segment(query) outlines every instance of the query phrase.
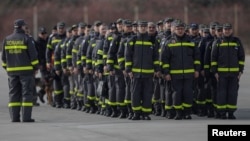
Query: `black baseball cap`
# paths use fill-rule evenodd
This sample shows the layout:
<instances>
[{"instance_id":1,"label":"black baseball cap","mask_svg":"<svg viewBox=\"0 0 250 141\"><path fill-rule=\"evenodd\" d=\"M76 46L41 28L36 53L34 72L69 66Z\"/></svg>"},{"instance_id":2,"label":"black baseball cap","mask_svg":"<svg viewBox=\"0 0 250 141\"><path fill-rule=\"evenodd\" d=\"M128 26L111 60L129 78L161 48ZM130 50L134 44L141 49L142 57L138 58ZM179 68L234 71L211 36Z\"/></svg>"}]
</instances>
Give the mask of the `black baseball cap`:
<instances>
[{"instance_id":1,"label":"black baseball cap","mask_svg":"<svg viewBox=\"0 0 250 141\"><path fill-rule=\"evenodd\" d=\"M123 20L122 18L118 18L116 21L116 24L120 24L124 21Z\"/></svg>"},{"instance_id":2,"label":"black baseball cap","mask_svg":"<svg viewBox=\"0 0 250 141\"><path fill-rule=\"evenodd\" d=\"M40 27L39 29L39 33L43 34L47 34L46 28L44 27Z\"/></svg>"},{"instance_id":3,"label":"black baseball cap","mask_svg":"<svg viewBox=\"0 0 250 141\"><path fill-rule=\"evenodd\" d=\"M148 22L146 21L140 20L139 22L138 20L138 25L141 26L147 26Z\"/></svg>"},{"instance_id":4,"label":"black baseball cap","mask_svg":"<svg viewBox=\"0 0 250 141\"><path fill-rule=\"evenodd\" d=\"M164 19L164 23L171 22L175 21L174 20L174 18L170 17L168 17Z\"/></svg>"},{"instance_id":5,"label":"black baseball cap","mask_svg":"<svg viewBox=\"0 0 250 141\"><path fill-rule=\"evenodd\" d=\"M223 24L223 29L232 29L232 24L228 23L224 23L226 24Z\"/></svg>"},{"instance_id":6,"label":"black baseball cap","mask_svg":"<svg viewBox=\"0 0 250 141\"><path fill-rule=\"evenodd\" d=\"M185 23L178 19L174 21L173 25L176 27L185 27Z\"/></svg>"},{"instance_id":7,"label":"black baseball cap","mask_svg":"<svg viewBox=\"0 0 250 141\"><path fill-rule=\"evenodd\" d=\"M199 25L195 23L193 23L189 25L190 29L198 29L199 27Z\"/></svg>"},{"instance_id":8,"label":"black baseball cap","mask_svg":"<svg viewBox=\"0 0 250 141\"><path fill-rule=\"evenodd\" d=\"M65 27L65 23L63 22L58 22L57 25L58 28L64 28Z\"/></svg>"},{"instance_id":9,"label":"black baseball cap","mask_svg":"<svg viewBox=\"0 0 250 141\"><path fill-rule=\"evenodd\" d=\"M127 19L123 20L123 25L128 26L132 26L132 21L131 21Z\"/></svg>"},{"instance_id":10,"label":"black baseball cap","mask_svg":"<svg viewBox=\"0 0 250 141\"><path fill-rule=\"evenodd\" d=\"M16 28L20 28L25 25L27 25L23 19L18 19L14 21L14 27Z\"/></svg>"},{"instance_id":11,"label":"black baseball cap","mask_svg":"<svg viewBox=\"0 0 250 141\"><path fill-rule=\"evenodd\" d=\"M99 21L95 21L94 24L94 26L99 26L103 23L102 22L98 20Z\"/></svg>"}]
</instances>

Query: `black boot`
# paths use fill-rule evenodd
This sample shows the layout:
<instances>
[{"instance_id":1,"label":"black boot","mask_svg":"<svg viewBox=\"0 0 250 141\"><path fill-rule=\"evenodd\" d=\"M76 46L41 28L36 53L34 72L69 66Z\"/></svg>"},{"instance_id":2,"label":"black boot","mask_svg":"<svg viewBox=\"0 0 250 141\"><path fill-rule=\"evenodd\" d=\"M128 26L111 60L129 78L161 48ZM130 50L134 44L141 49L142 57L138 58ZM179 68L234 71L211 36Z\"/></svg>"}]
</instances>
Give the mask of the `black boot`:
<instances>
[{"instance_id":1,"label":"black boot","mask_svg":"<svg viewBox=\"0 0 250 141\"><path fill-rule=\"evenodd\" d=\"M131 120L133 116L133 112L131 112L130 114L129 112L127 119Z\"/></svg>"},{"instance_id":2,"label":"black boot","mask_svg":"<svg viewBox=\"0 0 250 141\"><path fill-rule=\"evenodd\" d=\"M227 119L226 112L222 111L219 111L220 119Z\"/></svg>"},{"instance_id":3,"label":"black boot","mask_svg":"<svg viewBox=\"0 0 250 141\"><path fill-rule=\"evenodd\" d=\"M110 106L108 105L106 105L105 115L106 117L110 117L112 114L112 110Z\"/></svg>"},{"instance_id":4,"label":"black boot","mask_svg":"<svg viewBox=\"0 0 250 141\"><path fill-rule=\"evenodd\" d=\"M143 113L142 118L142 120L151 120L150 115L149 117L149 113Z\"/></svg>"},{"instance_id":5,"label":"black boot","mask_svg":"<svg viewBox=\"0 0 250 141\"><path fill-rule=\"evenodd\" d=\"M82 109L83 105L83 100L78 100L77 103L77 110L80 111Z\"/></svg>"},{"instance_id":6,"label":"black boot","mask_svg":"<svg viewBox=\"0 0 250 141\"><path fill-rule=\"evenodd\" d=\"M176 110L176 113L175 120L182 120L183 116L182 118L182 110Z\"/></svg>"},{"instance_id":7,"label":"black boot","mask_svg":"<svg viewBox=\"0 0 250 141\"><path fill-rule=\"evenodd\" d=\"M125 108L126 107L120 107L120 113L119 118L122 119L126 118L127 116L127 112Z\"/></svg>"},{"instance_id":8,"label":"black boot","mask_svg":"<svg viewBox=\"0 0 250 141\"><path fill-rule=\"evenodd\" d=\"M161 117L166 117L166 116L165 103L161 103Z\"/></svg>"},{"instance_id":9,"label":"black boot","mask_svg":"<svg viewBox=\"0 0 250 141\"><path fill-rule=\"evenodd\" d=\"M84 113L89 113L90 111L90 107L89 106L85 106L83 110L86 112Z\"/></svg>"},{"instance_id":10,"label":"black boot","mask_svg":"<svg viewBox=\"0 0 250 141\"><path fill-rule=\"evenodd\" d=\"M70 107L70 101L65 99L64 98L64 103L63 107L66 109L69 109Z\"/></svg>"},{"instance_id":11,"label":"black boot","mask_svg":"<svg viewBox=\"0 0 250 141\"><path fill-rule=\"evenodd\" d=\"M70 108L73 110L77 108L77 104L74 98L73 100L71 100Z\"/></svg>"},{"instance_id":12,"label":"black boot","mask_svg":"<svg viewBox=\"0 0 250 141\"><path fill-rule=\"evenodd\" d=\"M192 119L191 114L191 109L186 109L185 111L184 109L184 114L183 119Z\"/></svg>"},{"instance_id":13,"label":"black boot","mask_svg":"<svg viewBox=\"0 0 250 141\"><path fill-rule=\"evenodd\" d=\"M101 107L101 110L100 115L105 115L106 107Z\"/></svg>"},{"instance_id":14,"label":"black boot","mask_svg":"<svg viewBox=\"0 0 250 141\"><path fill-rule=\"evenodd\" d=\"M236 119L235 114L234 116L234 112L228 112L228 119Z\"/></svg>"},{"instance_id":15,"label":"black boot","mask_svg":"<svg viewBox=\"0 0 250 141\"><path fill-rule=\"evenodd\" d=\"M133 115L133 111L130 103L129 105L128 103L127 107L128 113L128 117L127 117L130 121L132 119Z\"/></svg>"},{"instance_id":16,"label":"black boot","mask_svg":"<svg viewBox=\"0 0 250 141\"><path fill-rule=\"evenodd\" d=\"M169 109L171 110L167 110L166 113L166 118L169 119L173 119L175 117L175 113L174 109Z\"/></svg>"},{"instance_id":17,"label":"black boot","mask_svg":"<svg viewBox=\"0 0 250 141\"><path fill-rule=\"evenodd\" d=\"M140 114L136 112L135 114L134 112L133 118L132 116L131 120L140 120Z\"/></svg>"},{"instance_id":18,"label":"black boot","mask_svg":"<svg viewBox=\"0 0 250 141\"><path fill-rule=\"evenodd\" d=\"M207 117L210 118L214 117L215 116L214 111L215 113L213 105L211 104L213 103L209 103L207 106Z\"/></svg>"},{"instance_id":19,"label":"black boot","mask_svg":"<svg viewBox=\"0 0 250 141\"><path fill-rule=\"evenodd\" d=\"M97 107L96 114L100 114L101 112L101 105L97 105Z\"/></svg>"},{"instance_id":20,"label":"black boot","mask_svg":"<svg viewBox=\"0 0 250 141\"><path fill-rule=\"evenodd\" d=\"M111 107L112 111L111 117L114 118L118 117L119 115L118 114L117 107L115 106L113 106Z\"/></svg>"},{"instance_id":21,"label":"black boot","mask_svg":"<svg viewBox=\"0 0 250 141\"><path fill-rule=\"evenodd\" d=\"M203 105L197 104L197 115L201 117L203 117L207 115L207 109L205 105Z\"/></svg>"},{"instance_id":22,"label":"black boot","mask_svg":"<svg viewBox=\"0 0 250 141\"><path fill-rule=\"evenodd\" d=\"M156 116L160 116L161 114L161 112L162 108L161 103L157 102L155 103L154 104L154 110L155 108L154 112L155 111L154 115Z\"/></svg>"},{"instance_id":23,"label":"black boot","mask_svg":"<svg viewBox=\"0 0 250 141\"><path fill-rule=\"evenodd\" d=\"M217 112L216 111L214 118L216 119L220 119L220 114Z\"/></svg>"}]
</instances>

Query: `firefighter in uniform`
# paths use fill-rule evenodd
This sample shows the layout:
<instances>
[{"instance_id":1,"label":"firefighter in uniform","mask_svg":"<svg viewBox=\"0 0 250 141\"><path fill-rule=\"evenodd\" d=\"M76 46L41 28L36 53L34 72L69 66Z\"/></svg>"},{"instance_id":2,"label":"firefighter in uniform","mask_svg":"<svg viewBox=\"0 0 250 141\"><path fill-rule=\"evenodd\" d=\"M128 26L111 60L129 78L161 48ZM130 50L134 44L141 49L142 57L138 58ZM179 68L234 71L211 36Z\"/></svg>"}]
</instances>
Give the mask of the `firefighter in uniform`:
<instances>
[{"instance_id":1,"label":"firefighter in uniform","mask_svg":"<svg viewBox=\"0 0 250 141\"><path fill-rule=\"evenodd\" d=\"M120 23L117 23L117 28L119 29L118 27L121 27L120 32L113 34L113 40L111 41L108 53L107 62L108 69L110 73L110 79L115 78L113 79L114 84L112 88L116 89L114 94L113 92L111 96L110 94L110 105L112 110L112 114L111 117L116 117L119 116L120 118L126 118L126 112L127 114L126 107L126 103L124 102L125 96L125 80L123 76L123 73L118 64L117 52L118 52L119 47L121 39L123 32L123 27L128 20L123 20L123 21L120 26ZM119 111L120 113L120 117L119 115Z\"/></svg>"},{"instance_id":2,"label":"firefighter in uniform","mask_svg":"<svg viewBox=\"0 0 250 141\"><path fill-rule=\"evenodd\" d=\"M105 103L105 98L100 94L102 93L97 93L97 90L99 83L100 82L105 79L103 73L104 72L103 67L103 58L102 60L103 52L103 44L104 42L107 29L106 23L105 25L103 22L103 24L99 26L99 33L100 33L98 37L95 42L96 46L93 50L92 53L92 62L96 62L93 64L92 63L92 68L94 72L95 84L95 91L97 109L96 114L102 114L104 110L103 104Z\"/></svg>"},{"instance_id":3,"label":"firefighter in uniform","mask_svg":"<svg viewBox=\"0 0 250 141\"><path fill-rule=\"evenodd\" d=\"M134 34L137 34L138 32L138 26L137 21L134 21L132 24L132 30Z\"/></svg>"},{"instance_id":4,"label":"firefighter in uniform","mask_svg":"<svg viewBox=\"0 0 250 141\"><path fill-rule=\"evenodd\" d=\"M118 67L114 68L114 62L116 66L118 66L116 57L117 57L116 53L119 46L119 42L120 42L122 28L123 24L122 23L122 19L118 19L115 25L117 27L115 31L111 33L111 37L109 41L110 42L106 42L105 45L106 46L108 45L108 48L106 66L109 73L110 71L110 75L108 77L109 97L109 99L108 103L111 110L111 117L117 117L119 116L119 112L117 109L117 97L118 89L118 84L115 83L116 75L115 76L115 71L116 69L118 73L119 68ZM119 77L121 73L119 70ZM105 51L107 48L107 47L106 47L105 47ZM109 43L109 45L107 44ZM115 48L115 52L114 50Z\"/></svg>"},{"instance_id":5,"label":"firefighter in uniform","mask_svg":"<svg viewBox=\"0 0 250 141\"><path fill-rule=\"evenodd\" d=\"M94 68L95 60L92 60L92 53L96 46L96 41L99 37L100 33L99 30L99 26L103 23L100 21L95 21L94 26L94 31L88 45L86 55L86 73L87 79L86 77L87 85L88 94L87 95L88 103L90 106L90 111L88 111L92 114L97 112L96 99L96 83L94 73Z\"/></svg>"},{"instance_id":6,"label":"firefighter in uniform","mask_svg":"<svg viewBox=\"0 0 250 141\"><path fill-rule=\"evenodd\" d=\"M35 120L31 118L32 114L33 100L33 96L32 94L34 85L33 81L34 77L34 73L37 72L38 66L38 61L37 52L34 45L29 37L25 33L25 27L26 23L23 19L19 19L14 22L14 29L15 27L14 33L6 37L3 42L2 63L3 68L6 69L8 75L9 89L9 102L8 106L11 119L12 122L20 122L20 112L22 108L22 122L34 122Z\"/></svg>"},{"instance_id":7,"label":"firefighter in uniform","mask_svg":"<svg viewBox=\"0 0 250 141\"><path fill-rule=\"evenodd\" d=\"M46 54L46 66L49 71L53 74L54 78L53 84L54 94L54 102L53 106L58 107L56 108L61 108L63 105L63 87L61 81L61 76L60 71L55 71L53 67L54 63L54 51L56 47L57 44L61 42L65 37L66 39L65 28L65 23L63 22L58 22L57 27L58 33L55 34L49 41L47 45Z\"/></svg>"},{"instance_id":8,"label":"firefighter in uniform","mask_svg":"<svg viewBox=\"0 0 250 141\"><path fill-rule=\"evenodd\" d=\"M82 79L84 76L82 69L79 69L76 65L81 63L80 59L78 62L77 58L78 52L80 45L84 38L84 32L86 25L85 23L80 22L78 25L78 34L79 36L75 41L72 51L72 66L74 69L74 71L73 71L77 78L77 84L76 82L77 86L76 87L78 88L77 93L77 110L81 110L84 103L83 102L83 98L84 94L83 92L83 88L81 84L82 83Z\"/></svg>"},{"instance_id":9,"label":"firefighter in uniform","mask_svg":"<svg viewBox=\"0 0 250 141\"><path fill-rule=\"evenodd\" d=\"M192 113L195 114L197 113L197 110L204 109L205 109L205 96L206 98L204 91L204 74L203 63L205 51L205 47L207 46L203 45L207 42L201 42L201 36L199 35L198 28L198 24L194 23L191 23L189 27L189 35L191 39L191 41L195 43L195 47L196 46L199 48L200 52L200 59L199 59L201 63L201 68L199 77L196 79L194 79L194 87L193 91L194 95L192 109ZM202 43L204 44L201 44Z\"/></svg>"},{"instance_id":10,"label":"firefighter in uniform","mask_svg":"<svg viewBox=\"0 0 250 141\"><path fill-rule=\"evenodd\" d=\"M223 36L219 39L216 42L213 46L212 50L211 59L211 66L212 72L213 72L218 83L218 93L216 99L217 100L216 107L221 119L236 119L234 113L237 109L237 101L238 95L239 81L244 69L245 53L240 39L232 35L233 31L232 29L232 25L229 23L225 23L223 26Z\"/></svg>"},{"instance_id":11,"label":"firefighter in uniform","mask_svg":"<svg viewBox=\"0 0 250 141\"><path fill-rule=\"evenodd\" d=\"M62 41L58 43L55 49L54 56L54 66L55 70L60 72L62 75L61 80L62 78L63 92L64 96L63 97L63 107L66 108L70 108L70 92L69 94L70 88L69 79L70 73L69 69L67 67L67 63L66 54L67 44L71 38L72 36L72 27L68 27L66 30L66 38L62 40Z\"/></svg>"},{"instance_id":12,"label":"firefighter in uniform","mask_svg":"<svg viewBox=\"0 0 250 141\"><path fill-rule=\"evenodd\" d=\"M217 41L216 40L222 36L222 29L222 25L216 25L215 30L216 28L216 32L220 31L220 33L221 35L217 34L216 36L212 36L210 31L209 33L207 28L204 28L203 34L204 34L203 38L201 42L201 46L206 46L204 59L204 63L205 81L205 100L204 98L206 106L204 109L201 109L200 113L198 113L199 116L203 116L207 115L208 118L211 118L215 116L215 118L218 118L219 114L217 114L216 110L217 109L213 106L216 105L217 82L216 79L211 71L211 65L210 67L211 61L211 53L213 44ZM212 31L214 30L209 30Z\"/></svg>"},{"instance_id":13,"label":"firefighter in uniform","mask_svg":"<svg viewBox=\"0 0 250 141\"><path fill-rule=\"evenodd\" d=\"M174 33L167 44L165 48L162 48L161 57L161 61L163 66L163 71L165 75L165 78L168 82L170 79L172 84L173 90L173 106L176 111L176 115L175 120L179 120L183 118L186 119L191 119L191 113L193 94L193 82L194 78L198 78L199 74L199 70L200 62L199 60L200 56L199 50L191 40L188 35L185 34L185 25L181 20L176 20L174 23L175 28ZM184 115L181 114L184 112Z\"/></svg>"},{"instance_id":14,"label":"firefighter in uniform","mask_svg":"<svg viewBox=\"0 0 250 141\"><path fill-rule=\"evenodd\" d=\"M123 31L120 43L119 48L117 53L118 61L119 66L123 73L125 81L126 88L125 89L125 96L124 101L127 106L127 110L126 111L128 114L128 119L131 119L133 115L133 113L131 105L131 80L127 73L126 74L125 67L125 47L126 49L128 39L132 37L134 34L132 30L132 21L128 20L126 20L122 23L124 24ZM125 116L121 111L120 118L125 118Z\"/></svg>"},{"instance_id":15,"label":"firefighter in uniform","mask_svg":"<svg viewBox=\"0 0 250 141\"><path fill-rule=\"evenodd\" d=\"M161 111L161 115L162 117L173 118L175 114L174 113L172 106L172 94L171 81L166 81L162 76L160 79L159 77L160 89L160 95ZM164 24L163 29L164 29L163 33L159 34L158 34L157 38L161 39L160 40L159 54L161 54L161 51L162 49L165 45L173 32L174 27L172 24L174 20L172 17L167 17L166 19L165 17L163 24ZM160 62L161 67L163 67L165 66L162 66L162 62Z\"/></svg>"},{"instance_id":16,"label":"firefighter in uniform","mask_svg":"<svg viewBox=\"0 0 250 141\"><path fill-rule=\"evenodd\" d=\"M113 81L114 76L110 76L109 73L107 66L107 59L108 53L110 46L110 44L113 39L113 34L119 33L118 32L118 30L115 22L111 23L110 22L109 29L109 30L106 36L103 47L103 59L104 71L106 75L105 77L107 78L108 84L108 93L107 100L105 102L106 108L105 112L105 116L110 117L112 115L112 111L111 106L112 108L112 102L110 102L109 97L110 99L111 95L115 95L115 90L113 86L114 86L114 81Z\"/></svg>"},{"instance_id":17,"label":"firefighter in uniform","mask_svg":"<svg viewBox=\"0 0 250 141\"><path fill-rule=\"evenodd\" d=\"M161 111L160 94L160 82L161 82L159 77L155 76L154 75L153 82L154 86L153 91L152 106L154 115L159 116L161 115ZM148 33L151 38L153 42L154 46L155 47L159 49L160 39L160 38L157 33L156 28L156 27L155 23L151 22L148 22L147 29L148 27ZM159 50L158 51L159 53Z\"/></svg>"},{"instance_id":18,"label":"firefighter in uniform","mask_svg":"<svg viewBox=\"0 0 250 141\"><path fill-rule=\"evenodd\" d=\"M71 109L76 109L77 107L76 94L77 96L78 88L76 87L80 86L78 84L78 77L76 73L74 73L74 69L72 59L72 52L75 41L79 36L78 33L78 26L79 25L76 24L72 25L72 35L70 39L67 43L66 46L67 46L66 49L66 55L67 65L67 69L68 67L71 75L68 77L70 84L70 91L71 99L71 103L70 105Z\"/></svg>"},{"instance_id":19,"label":"firefighter in uniform","mask_svg":"<svg viewBox=\"0 0 250 141\"><path fill-rule=\"evenodd\" d=\"M139 32L138 34L130 39L129 40L127 44L127 47L125 51L125 65L126 70L130 77L132 82L131 86L132 100L132 107L134 114L132 118L132 120L140 120L141 118L144 120L151 120L149 114L151 114L152 110L152 106L153 82L153 76L156 71L158 75L160 75L159 66L158 48L155 48L153 42L150 37L147 33L147 22L145 21L139 21L138 23L139 29L138 27Z\"/></svg>"},{"instance_id":20,"label":"firefighter in uniform","mask_svg":"<svg viewBox=\"0 0 250 141\"><path fill-rule=\"evenodd\" d=\"M88 70L86 68L86 57L87 49L89 45L90 38L91 38L90 34L90 30L92 26L91 25L87 25L84 31L84 35L85 33L83 40L80 45L77 57L77 59L80 63L77 64L78 69L82 70L84 74L83 81L82 79L82 84L81 84L83 88L84 97L83 99L84 107L82 107L82 111L85 111L87 114L90 110L90 106L88 102L87 94L88 94L87 84L88 74Z\"/></svg>"}]
</instances>

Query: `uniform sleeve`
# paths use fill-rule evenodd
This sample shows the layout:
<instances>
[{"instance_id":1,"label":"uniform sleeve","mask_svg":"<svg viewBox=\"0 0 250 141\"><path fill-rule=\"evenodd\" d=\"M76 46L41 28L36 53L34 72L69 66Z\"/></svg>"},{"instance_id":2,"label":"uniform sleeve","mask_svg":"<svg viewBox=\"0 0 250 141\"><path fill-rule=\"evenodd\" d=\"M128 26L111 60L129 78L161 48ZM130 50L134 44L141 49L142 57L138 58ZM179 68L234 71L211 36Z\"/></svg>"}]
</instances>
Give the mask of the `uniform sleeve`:
<instances>
[{"instance_id":1,"label":"uniform sleeve","mask_svg":"<svg viewBox=\"0 0 250 141\"><path fill-rule=\"evenodd\" d=\"M164 46L163 44L161 48L160 59L162 71L163 74L168 75L170 72L170 62L169 64L170 60L170 55L171 55L168 47L167 44L164 44Z\"/></svg>"},{"instance_id":2,"label":"uniform sleeve","mask_svg":"<svg viewBox=\"0 0 250 141\"><path fill-rule=\"evenodd\" d=\"M2 50L1 58L2 60L2 66L5 70L7 66L6 58L6 56L5 52L6 54L5 47L5 40L3 41Z\"/></svg>"},{"instance_id":3,"label":"uniform sleeve","mask_svg":"<svg viewBox=\"0 0 250 141\"><path fill-rule=\"evenodd\" d=\"M154 65L154 69L156 72L160 71L160 67L159 52L160 45L158 41L159 40L155 40L154 47L153 48L154 54L153 55Z\"/></svg>"},{"instance_id":4,"label":"uniform sleeve","mask_svg":"<svg viewBox=\"0 0 250 141\"><path fill-rule=\"evenodd\" d=\"M61 43L57 44L57 45L55 49L54 56L55 56L54 59L54 66L55 70L61 70L62 69L61 64L61 59L62 61L61 56L61 47L62 43Z\"/></svg>"},{"instance_id":5,"label":"uniform sleeve","mask_svg":"<svg viewBox=\"0 0 250 141\"><path fill-rule=\"evenodd\" d=\"M88 46L86 56L86 68L88 69L92 69L92 62L93 64L92 55L93 47L92 46L96 45L94 44L94 40L91 40Z\"/></svg>"},{"instance_id":6,"label":"uniform sleeve","mask_svg":"<svg viewBox=\"0 0 250 141\"><path fill-rule=\"evenodd\" d=\"M127 47L125 49L125 69L127 73L128 71L128 73L132 71L133 56L133 52L134 48L133 50L134 46L134 38L130 38L132 39L129 39L127 43Z\"/></svg>"},{"instance_id":7,"label":"uniform sleeve","mask_svg":"<svg viewBox=\"0 0 250 141\"><path fill-rule=\"evenodd\" d=\"M61 49L61 55L60 53L61 57L61 64L62 68L65 68L63 69L67 68L67 64L66 53L66 41L65 41L60 45Z\"/></svg>"},{"instance_id":8,"label":"uniform sleeve","mask_svg":"<svg viewBox=\"0 0 250 141\"><path fill-rule=\"evenodd\" d=\"M72 38L70 41L66 43L66 47L67 45L66 50L66 55L67 65L68 67L72 67L72 53L73 43Z\"/></svg>"},{"instance_id":9,"label":"uniform sleeve","mask_svg":"<svg viewBox=\"0 0 250 141\"><path fill-rule=\"evenodd\" d=\"M213 41L214 42L210 42L206 47L204 59L204 67L205 75L208 76L210 74L211 70L211 55L212 47L215 42Z\"/></svg>"},{"instance_id":10,"label":"uniform sleeve","mask_svg":"<svg viewBox=\"0 0 250 141\"><path fill-rule=\"evenodd\" d=\"M101 43L97 46L96 59L96 61L95 66L98 73L103 73L103 44ZM99 41L101 42L103 41Z\"/></svg>"},{"instance_id":11,"label":"uniform sleeve","mask_svg":"<svg viewBox=\"0 0 250 141\"><path fill-rule=\"evenodd\" d=\"M206 46L206 41L205 40L201 40L198 46L200 53L200 67L201 69L199 70L203 70L205 69L204 66L205 61L204 63L205 58Z\"/></svg>"},{"instance_id":12,"label":"uniform sleeve","mask_svg":"<svg viewBox=\"0 0 250 141\"><path fill-rule=\"evenodd\" d=\"M218 45L218 41L217 41L213 44L212 48L211 57L211 69L212 73L217 73L218 63L218 56L217 58L218 54L218 48L219 50Z\"/></svg>"},{"instance_id":13,"label":"uniform sleeve","mask_svg":"<svg viewBox=\"0 0 250 141\"><path fill-rule=\"evenodd\" d=\"M117 36L111 41L110 46L108 51L107 60L107 66L109 71L113 71L114 67L114 65L117 53L117 48L118 48L117 46L118 38Z\"/></svg>"},{"instance_id":14,"label":"uniform sleeve","mask_svg":"<svg viewBox=\"0 0 250 141\"><path fill-rule=\"evenodd\" d=\"M110 43L113 39L113 37L112 36L108 36L105 40L104 42L103 51L103 55L104 65L106 65L107 60L107 56L110 44Z\"/></svg>"},{"instance_id":15,"label":"uniform sleeve","mask_svg":"<svg viewBox=\"0 0 250 141\"><path fill-rule=\"evenodd\" d=\"M80 37L78 37L75 42L73 46L72 53L72 61L73 67L77 67L77 63L81 63L82 62L78 62L77 59L77 55L79 48Z\"/></svg>"},{"instance_id":16,"label":"uniform sleeve","mask_svg":"<svg viewBox=\"0 0 250 141\"><path fill-rule=\"evenodd\" d=\"M198 73L201 69L201 54L200 56L201 53L199 48L195 45L194 48L194 67L195 71L198 71Z\"/></svg>"},{"instance_id":17,"label":"uniform sleeve","mask_svg":"<svg viewBox=\"0 0 250 141\"><path fill-rule=\"evenodd\" d=\"M28 53L30 57L31 63L34 69L34 70L38 70L39 61L38 60L37 49L36 51L35 45L32 39L30 38L28 38L27 41L28 49Z\"/></svg>"},{"instance_id":18,"label":"uniform sleeve","mask_svg":"<svg viewBox=\"0 0 250 141\"><path fill-rule=\"evenodd\" d=\"M119 46L118 53L117 51L118 64L121 70L125 70L125 57L124 56L125 52L125 48L127 45L127 43L125 39L123 40L122 40Z\"/></svg>"},{"instance_id":19,"label":"uniform sleeve","mask_svg":"<svg viewBox=\"0 0 250 141\"><path fill-rule=\"evenodd\" d=\"M89 40L86 39L88 38L85 38L82 43L80 47L80 51L81 61L81 65L82 67L86 67L86 56L89 43L88 44Z\"/></svg>"},{"instance_id":20,"label":"uniform sleeve","mask_svg":"<svg viewBox=\"0 0 250 141\"><path fill-rule=\"evenodd\" d=\"M244 70L245 58L245 53L244 48L242 44L240 39L238 39L238 45L239 43L238 50L238 54L239 66L239 70L242 74Z\"/></svg>"}]
</instances>

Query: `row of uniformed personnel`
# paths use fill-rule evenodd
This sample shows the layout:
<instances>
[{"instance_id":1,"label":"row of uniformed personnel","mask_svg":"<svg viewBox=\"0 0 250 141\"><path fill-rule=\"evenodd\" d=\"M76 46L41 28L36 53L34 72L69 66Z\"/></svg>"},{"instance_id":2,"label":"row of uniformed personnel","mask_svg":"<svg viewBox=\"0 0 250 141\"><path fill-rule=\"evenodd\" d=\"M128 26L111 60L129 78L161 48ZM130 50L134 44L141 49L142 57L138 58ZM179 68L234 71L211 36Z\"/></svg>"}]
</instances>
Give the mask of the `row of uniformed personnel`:
<instances>
[{"instance_id":1,"label":"row of uniformed personnel","mask_svg":"<svg viewBox=\"0 0 250 141\"><path fill-rule=\"evenodd\" d=\"M215 22L211 23L209 28L202 28L200 35L198 24L191 24L189 28L189 32L186 31L184 23L180 20L174 20L168 17L164 22L164 30L160 27L163 25L160 21L157 26L153 22L139 21L136 26L129 20L118 19L117 22L109 25L109 31L106 25L99 21L94 22L93 32L90 32L90 27L82 23L78 25L73 25L71 29L67 31L67 37L65 34L65 23L59 22L57 26L58 33L51 35L47 45L46 57L47 67L50 71L54 71L56 75L54 82L54 103L57 108L62 107L82 110L92 113L99 113L113 117L128 118L133 120L137 120L141 119L150 120L149 115L153 112L157 115L167 116L170 119L191 119L191 114L196 113L200 116L214 117L215 112L217 118L228 119L235 119L234 113L237 108L237 101L238 81L240 76L243 72L244 64L244 49L239 39L232 36L232 25L228 23L221 25ZM98 86L100 82L105 82L103 83L107 88L102 94L98 90ZM155 106L152 108L152 101Z\"/></svg>"}]
</instances>

